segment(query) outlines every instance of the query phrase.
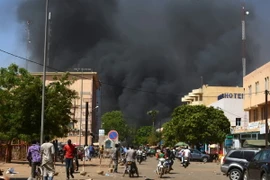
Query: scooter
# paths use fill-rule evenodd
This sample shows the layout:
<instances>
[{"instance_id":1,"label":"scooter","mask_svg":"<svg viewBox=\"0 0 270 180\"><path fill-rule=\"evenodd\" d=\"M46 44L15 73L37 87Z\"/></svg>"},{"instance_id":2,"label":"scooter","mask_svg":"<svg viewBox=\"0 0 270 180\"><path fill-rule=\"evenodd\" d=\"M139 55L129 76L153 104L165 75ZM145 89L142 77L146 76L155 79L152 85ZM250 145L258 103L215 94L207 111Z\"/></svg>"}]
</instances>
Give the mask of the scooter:
<instances>
[{"instance_id":1,"label":"scooter","mask_svg":"<svg viewBox=\"0 0 270 180\"><path fill-rule=\"evenodd\" d=\"M170 173L171 167L171 163L169 159L161 158L157 159L159 160L157 167L156 172L159 176L161 179L163 175L166 174Z\"/></svg>"}]
</instances>

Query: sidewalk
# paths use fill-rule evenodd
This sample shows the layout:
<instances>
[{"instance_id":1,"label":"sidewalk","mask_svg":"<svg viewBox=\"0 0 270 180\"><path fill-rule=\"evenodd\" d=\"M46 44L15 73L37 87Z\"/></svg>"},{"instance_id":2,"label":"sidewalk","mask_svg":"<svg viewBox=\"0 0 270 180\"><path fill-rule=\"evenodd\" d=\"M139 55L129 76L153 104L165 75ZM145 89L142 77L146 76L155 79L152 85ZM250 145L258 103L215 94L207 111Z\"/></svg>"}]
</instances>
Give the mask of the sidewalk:
<instances>
[{"instance_id":1,"label":"sidewalk","mask_svg":"<svg viewBox=\"0 0 270 180\"><path fill-rule=\"evenodd\" d=\"M111 177L111 179L114 175L108 171L110 170L109 169L110 159L102 159L102 162L100 166L100 160L96 158L95 158L90 161L86 161L84 167L83 166L83 161L79 161L80 166L79 167L79 172L75 172L74 175L74 179L104 179L106 175ZM4 170L4 174L12 179L26 179L30 176L31 168L28 163L27 161L15 161L11 163L0 163L0 169ZM60 163L61 162L57 162L56 165L56 173L58 173L58 175L56 175L54 179L61 180L66 180L66 174L65 165ZM5 174L8 168L14 168L15 174ZM84 175L80 175L80 171L81 173L83 171L87 173Z\"/></svg>"}]
</instances>

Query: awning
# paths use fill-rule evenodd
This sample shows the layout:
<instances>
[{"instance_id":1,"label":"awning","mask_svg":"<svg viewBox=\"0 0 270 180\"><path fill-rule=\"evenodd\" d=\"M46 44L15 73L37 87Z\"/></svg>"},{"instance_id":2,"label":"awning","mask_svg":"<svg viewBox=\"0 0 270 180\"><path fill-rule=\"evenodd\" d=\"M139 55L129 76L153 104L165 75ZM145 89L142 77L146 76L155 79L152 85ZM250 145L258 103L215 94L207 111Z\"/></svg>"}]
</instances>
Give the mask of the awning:
<instances>
[{"instance_id":1,"label":"awning","mask_svg":"<svg viewBox=\"0 0 270 180\"><path fill-rule=\"evenodd\" d=\"M243 144L243 147L265 147L265 140L245 140ZM269 141L268 144L270 144Z\"/></svg>"},{"instance_id":2,"label":"awning","mask_svg":"<svg viewBox=\"0 0 270 180\"><path fill-rule=\"evenodd\" d=\"M178 146L183 147L189 146L188 145L188 144L184 142L177 142L179 143L175 144L175 147L180 147Z\"/></svg>"}]
</instances>

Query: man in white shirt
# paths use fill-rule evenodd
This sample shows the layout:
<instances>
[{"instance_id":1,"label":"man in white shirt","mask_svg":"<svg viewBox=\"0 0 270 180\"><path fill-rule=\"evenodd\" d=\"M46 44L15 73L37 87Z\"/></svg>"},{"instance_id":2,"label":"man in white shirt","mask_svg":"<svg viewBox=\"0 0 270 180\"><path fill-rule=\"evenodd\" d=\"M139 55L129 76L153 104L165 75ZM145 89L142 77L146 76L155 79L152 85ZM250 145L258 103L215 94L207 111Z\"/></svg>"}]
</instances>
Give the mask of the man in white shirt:
<instances>
[{"instance_id":1,"label":"man in white shirt","mask_svg":"<svg viewBox=\"0 0 270 180\"><path fill-rule=\"evenodd\" d=\"M135 151L133 146L130 146L126 153L125 158L126 156L126 165L123 176L123 178L127 170L127 164L129 161L134 163L136 169L137 175L138 176L139 176L138 169L135 161L136 155L136 151Z\"/></svg>"},{"instance_id":2,"label":"man in white shirt","mask_svg":"<svg viewBox=\"0 0 270 180\"><path fill-rule=\"evenodd\" d=\"M54 157L55 151L54 146L53 144L49 142L49 136L46 136L45 139L45 144L44 142L41 146L41 153L42 161L41 166L43 169L43 174L44 180L53 180L54 175L55 171L54 162Z\"/></svg>"}]
</instances>

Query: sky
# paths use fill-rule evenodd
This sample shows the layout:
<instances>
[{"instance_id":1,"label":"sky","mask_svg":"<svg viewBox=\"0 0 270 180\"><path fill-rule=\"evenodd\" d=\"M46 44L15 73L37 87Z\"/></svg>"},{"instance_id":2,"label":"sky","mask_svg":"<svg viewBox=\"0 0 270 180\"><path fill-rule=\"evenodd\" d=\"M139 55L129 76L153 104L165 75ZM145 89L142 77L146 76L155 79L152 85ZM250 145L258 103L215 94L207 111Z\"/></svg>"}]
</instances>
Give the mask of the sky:
<instances>
[{"instance_id":1,"label":"sky","mask_svg":"<svg viewBox=\"0 0 270 180\"><path fill-rule=\"evenodd\" d=\"M25 0L0 0L0 13L1 11L0 22L1 26L0 31L0 49L5 50L11 53L27 58L29 53L27 50L27 35L26 24L28 23L23 24L19 24L17 20L17 9L20 2ZM266 13L268 8L269 3L268 1L266 6L264 2L268 0L244 0L250 2L254 5L258 12L262 12L256 15L260 17L264 23L261 24L257 22L252 25L247 31L256 31L257 27L262 26L270 27L270 22L266 19L270 16ZM26 67L26 61L11 56L4 53L0 52L0 67L6 67L12 63L15 63L23 67ZM267 47L260 43L260 48L263 48L262 52L268 52ZM264 37L259 36L258 35L258 42L263 42L259 39ZM269 24L265 25L265 23L267 20ZM265 55L259 54L265 57ZM265 28L264 29L268 32Z\"/></svg>"},{"instance_id":2,"label":"sky","mask_svg":"<svg viewBox=\"0 0 270 180\"><path fill-rule=\"evenodd\" d=\"M1 28L0 29L0 49L5 50L20 56L27 57L26 48L26 46L22 38L24 34L26 38L27 36L27 32L23 24L18 24L16 19L17 17L16 11L20 0L0 0L0 10L1 14L0 19ZM25 61L0 52L0 67L6 67L10 65L11 63L15 63L23 67L27 66L26 65ZM21 31L26 31L24 32L19 32Z\"/></svg>"},{"instance_id":3,"label":"sky","mask_svg":"<svg viewBox=\"0 0 270 180\"><path fill-rule=\"evenodd\" d=\"M99 74L100 80L105 84L102 89L103 101L108 107L103 112L117 109L121 109L127 117L136 117L142 121L146 118L145 109L156 109L167 118L173 108L179 104L179 95L189 91L201 85L201 77L203 77L203 82L212 85L240 85L242 80L241 65L241 5L240 0L114 0L93 0L82 0L80 4L75 0L52 0L51 8L53 13L51 47L50 51L51 59L50 66L60 70L78 66L93 67ZM44 34L42 33L44 20L42 13L44 0L0 0L0 49L4 50L19 56L25 57L29 56L27 50L27 20L31 18L33 22L31 27L33 38L31 55L37 59L30 59L41 63L43 55L43 46ZM253 41L247 42L248 56L248 69L253 70L264 63L268 61L270 41L269 31L270 27L269 14L270 0L245 0L248 2L246 8L252 10L247 18L247 37ZM12 62L26 68L26 61L0 52L0 67L8 67ZM142 90L131 91L130 87ZM145 93L144 91L159 93ZM166 94L161 96L160 92Z\"/></svg>"}]
</instances>

